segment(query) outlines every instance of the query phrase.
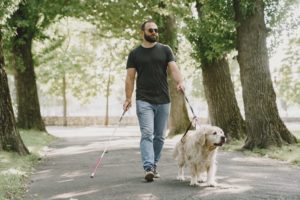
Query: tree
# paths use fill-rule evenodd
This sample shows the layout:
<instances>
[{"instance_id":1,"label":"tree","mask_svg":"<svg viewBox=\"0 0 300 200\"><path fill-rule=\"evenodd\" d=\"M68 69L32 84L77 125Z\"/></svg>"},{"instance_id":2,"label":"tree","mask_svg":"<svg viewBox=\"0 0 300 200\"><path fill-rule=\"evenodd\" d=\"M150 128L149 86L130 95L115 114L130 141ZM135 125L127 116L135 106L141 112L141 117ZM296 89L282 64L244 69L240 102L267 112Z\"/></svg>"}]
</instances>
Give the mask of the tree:
<instances>
[{"instance_id":1,"label":"tree","mask_svg":"<svg viewBox=\"0 0 300 200\"><path fill-rule=\"evenodd\" d=\"M83 9L77 8L81 6L80 1L74 1L70 2L61 0L50 1L42 0L34 0L30 1L22 1L18 9L13 13L12 17L8 20L10 28L16 32L9 40L9 45L12 58L12 64L15 70L15 79L17 91L18 113L17 121L20 128L29 129L33 128L41 130L45 130L45 126L41 117L40 108L37 91L36 81L32 51L32 43L34 39L41 39L45 37L42 33L43 30L55 21L66 15L77 15Z\"/></svg>"},{"instance_id":2,"label":"tree","mask_svg":"<svg viewBox=\"0 0 300 200\"><path fill-rule=\"evenodd\" d=\"M279 116L276 101L276 97L272 83L269 67L268 52L266 44L267 32L264 12L267 5L261 0L256 0L252 2L245 2L238 0L234 0L233 3L235 14L235 19L238 24L236 28L237 37L236 44L237 42L238 57L237 57L240 67L240 73L243 92L243 97L245 110L246 126L248 137L244 146L247 149L252 149L256 147L261 148L267 148L271 146L281 146L285 142L291 144L297 142L296 138L291 134Z\"/></svg>"},{"instance_id":3,"label":"tree","mask_svg":"<svg viewBox=\"0 0 300 200\"><path fill-rule=\"evenodd\" d=\"M0 10L5 12L0 13L0 97L1 95L0 102L0 150L10 151L14 151L22 155L26 155L30 153L24 144L20 136L18 129L16 128L16 124L12 105L9 90L7 79L7 75L5 69L4 70L5 64L3 52L2 41L3 34L2 31L3 23L9 15L10 11L14 9L14 6L18 6L18 1L9 1L7 5L0 3Z\"/></svg>"},{"instance_id":4,"label":"tree","mask_svg":"<svg viewBox=\"0 0 300 200\"><path fill-rule=\"evenodd\" d=\"M204 90L206 99L208 104L210 121L214 125L221 127L229 138L234 139L242 139L245 135L245 125L239 109L235 95L233 84L230 75L230 71L227 56L234 48L234 35L232 30L234 30L234 24L227 20L230 16L232 12L228 10L228 6L226 2L220 2L206 1L202 4L200 1L196 1L195 6L197 13L197 17L191 17L186 19L187 24L188 24L186 32L187 37L193 45L195 50L195 56L201 63Z\"/></svg>"}]
</instances>

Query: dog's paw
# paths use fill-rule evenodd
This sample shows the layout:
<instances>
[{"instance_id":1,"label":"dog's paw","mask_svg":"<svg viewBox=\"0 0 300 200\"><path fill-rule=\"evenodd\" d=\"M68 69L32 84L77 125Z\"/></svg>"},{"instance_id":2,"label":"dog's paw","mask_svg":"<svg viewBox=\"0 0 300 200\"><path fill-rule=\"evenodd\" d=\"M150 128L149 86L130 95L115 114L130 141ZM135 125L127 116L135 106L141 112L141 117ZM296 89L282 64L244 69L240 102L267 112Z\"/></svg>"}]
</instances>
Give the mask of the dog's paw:
<instances>
[{"instance_id":1,"label":"dog's paw","mask_svg":"<svg viewBox=\"0 0 300 200\"><path fill-rule=\"evenodd\" d=\"M192 182L191 180L190 185L191 186L195 186L193 187L199 186L201 185L197 182Z\"/></svg>"},{"instance_id":2,"label":"dog's paw","mask_svg":"<svg viewBox=\"0 0 300 200\"><path fill-rule=\"evenodd\" d=\"M176 179L180 181L184 181L185 180L184 176L177 176Z\"/></svg>"},{"instance_id":3,"label":"dog's paw","mask_svg":"<svg viewBox=\"0 0 300 200\"><path fill-rule=\"evenodd\" d=\"M217 185L218 184L214 181L211 181L207 183L207 186L210 187L216 187Z\"/></svg>"},{"instance_id":4,"label":"dog's paw","mask_svg":"<svg viewBox=\"0 0 300 200\"><path fill-rule=\"evenodd\" d=\"M204 183L206 180L206 178L202 177L198 177L198 182L200 183Z\"/></svg>"}]
</instances>

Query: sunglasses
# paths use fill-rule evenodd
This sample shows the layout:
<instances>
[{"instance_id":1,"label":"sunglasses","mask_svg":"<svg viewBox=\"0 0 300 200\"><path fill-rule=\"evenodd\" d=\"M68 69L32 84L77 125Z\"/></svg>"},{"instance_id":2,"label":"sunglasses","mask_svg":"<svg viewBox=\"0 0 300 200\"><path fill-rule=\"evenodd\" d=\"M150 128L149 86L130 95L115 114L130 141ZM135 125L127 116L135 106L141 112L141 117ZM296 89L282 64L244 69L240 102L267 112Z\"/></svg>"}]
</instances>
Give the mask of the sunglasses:
<instances>
[{"instance_id":1,"label":"sunglasses","mask_svg":"<svg viewBox=\"0 0 300 200\"><path fill-rule=\"evenodd\" d=\"M158 29L156 28L157 29L150 28L147 30L151 33L156 32L154 33L158 33Z\"/></svg>"}]
</instances>

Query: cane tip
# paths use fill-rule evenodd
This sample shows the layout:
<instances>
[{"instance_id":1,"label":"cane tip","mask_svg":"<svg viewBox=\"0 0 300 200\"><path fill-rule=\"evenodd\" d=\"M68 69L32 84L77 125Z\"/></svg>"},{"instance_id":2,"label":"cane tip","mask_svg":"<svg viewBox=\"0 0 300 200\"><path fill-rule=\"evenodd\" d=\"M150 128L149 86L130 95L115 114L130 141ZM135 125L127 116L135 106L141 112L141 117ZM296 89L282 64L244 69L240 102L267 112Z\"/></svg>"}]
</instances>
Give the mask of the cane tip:
<instances>
[{"instance_id":1,"label":"cane tip","mask_svg":"<svg viewBox=\"0 0 300 200\"><path fill-rule=\"evenodd\" d=\"M90 178L94 178L94 174L92 174L91 173Z\"/></svg>"}]
</instances>

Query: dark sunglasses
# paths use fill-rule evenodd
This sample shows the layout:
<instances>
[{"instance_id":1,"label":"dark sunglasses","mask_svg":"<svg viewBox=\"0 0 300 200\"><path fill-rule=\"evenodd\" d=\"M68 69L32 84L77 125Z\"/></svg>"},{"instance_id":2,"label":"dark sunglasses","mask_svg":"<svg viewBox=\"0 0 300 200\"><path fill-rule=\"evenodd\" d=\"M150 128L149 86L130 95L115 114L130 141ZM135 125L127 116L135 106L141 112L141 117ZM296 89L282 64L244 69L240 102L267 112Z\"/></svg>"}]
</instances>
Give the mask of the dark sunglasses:
<instances>
[{"instance_id":1,"label":"dark sunglasses","mask_svg":"<svg viewBox=\"0 0 300 200\"><path fill-rule=\"evenodd\" d=\"M154 33L158 33L158 29L156 28L157 29L150 28L147 30L151 33L156 32Z\"/></svg>"}]
</instances>

